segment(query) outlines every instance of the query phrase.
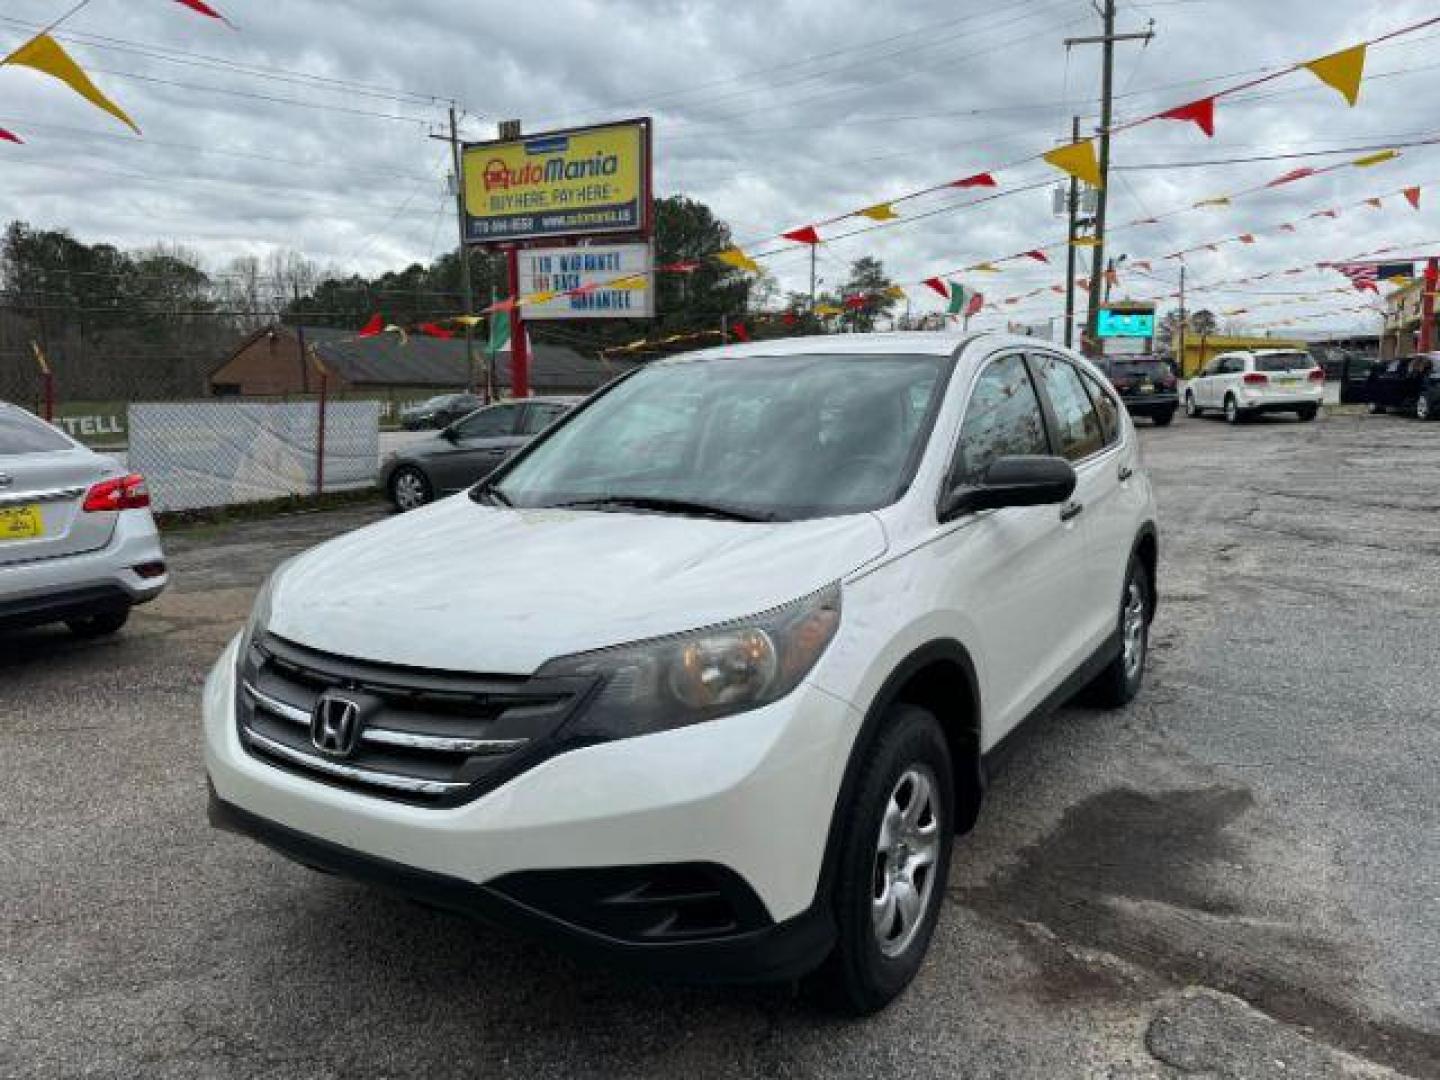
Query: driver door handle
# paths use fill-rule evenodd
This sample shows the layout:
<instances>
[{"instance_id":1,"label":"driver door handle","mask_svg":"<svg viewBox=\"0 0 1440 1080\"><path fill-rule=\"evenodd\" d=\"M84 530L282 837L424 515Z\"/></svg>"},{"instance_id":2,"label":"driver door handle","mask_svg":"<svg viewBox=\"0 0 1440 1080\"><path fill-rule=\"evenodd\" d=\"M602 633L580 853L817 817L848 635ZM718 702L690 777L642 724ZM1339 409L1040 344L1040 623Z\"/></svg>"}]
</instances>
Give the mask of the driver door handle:
<instances>
[{"instance_id":1,"label":"driver door handle","mask_svg":"<svg viewBox=\"0 0 1440 1080\"><path fill-rule=\"evenodd\" d=\"M1084 505L1080 503L1072 501L1064 506L1060 512L1059 518L1063 522L1067 522L1079 516L1084 511Z\"/></svg>"}]
</instances>

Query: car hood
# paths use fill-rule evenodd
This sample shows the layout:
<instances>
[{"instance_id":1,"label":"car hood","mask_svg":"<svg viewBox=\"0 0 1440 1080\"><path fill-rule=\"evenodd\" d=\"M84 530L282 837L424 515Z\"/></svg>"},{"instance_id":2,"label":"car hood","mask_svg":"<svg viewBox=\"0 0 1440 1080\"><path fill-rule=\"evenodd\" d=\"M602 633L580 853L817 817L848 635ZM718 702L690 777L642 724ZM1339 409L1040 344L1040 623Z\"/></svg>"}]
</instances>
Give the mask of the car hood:
<instances>
[{"instance_id":1,"label":"car hood","mask_svg":"<svg viewBox=\"0 0 1440 1080\"><path fill-rule=\"evenodd\" d=\"M294 642L345 656L411 666L503 674L527 674L556 656L682 631L754 614L820 588L885 553L886 536L876 516L866 514L791 523L747 523L654 514L559 510L510 510L483 506L459 495L329 541L289 562L274 583L269 629Z\"/></svg>"}]
</instances>

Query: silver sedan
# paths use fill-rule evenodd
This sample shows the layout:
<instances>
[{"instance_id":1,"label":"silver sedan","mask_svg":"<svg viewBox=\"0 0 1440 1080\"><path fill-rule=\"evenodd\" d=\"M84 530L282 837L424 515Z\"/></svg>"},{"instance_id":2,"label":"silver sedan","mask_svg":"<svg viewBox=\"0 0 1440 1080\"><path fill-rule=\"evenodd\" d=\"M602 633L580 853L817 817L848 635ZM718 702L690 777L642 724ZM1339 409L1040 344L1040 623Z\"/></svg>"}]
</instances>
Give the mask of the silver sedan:
<instances>
[{"instance_id":1,"label":"silver sedan","mask_svg":"<svg viewBox=\"0 0 1440 1080\"><path fill-rule=\"evenodd\" d=\"M132 606L154 599L168 584L168 574L143 477L123 470L113 459L96 453L24 410L0 401L0 630L62 621L80 636L96 636L116 632L125 622Z\"/></svg>"}]
</instances>

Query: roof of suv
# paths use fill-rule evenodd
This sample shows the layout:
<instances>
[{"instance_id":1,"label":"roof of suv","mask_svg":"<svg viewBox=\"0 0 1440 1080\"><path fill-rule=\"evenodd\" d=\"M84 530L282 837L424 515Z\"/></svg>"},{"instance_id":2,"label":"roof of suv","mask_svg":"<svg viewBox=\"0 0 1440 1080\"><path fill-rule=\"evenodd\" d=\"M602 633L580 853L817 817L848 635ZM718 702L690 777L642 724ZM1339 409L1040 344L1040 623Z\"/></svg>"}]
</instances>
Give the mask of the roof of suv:
<instances>
[{"instance_id":1,"label":"roof of suv","mask_svg":"<svg viewBox=\"0 0 1440 1080\"><path fill-rule=\"evenodd\" d=\"M681 354L656 361L651 364L665 364L723 357L804 355L809 354L865 354L952 355L969 343L981 337L1008 338L992 331L954 332L919 331L852 334L815 335L774 339L714 347Z\"/></svg>"}]
</instances>

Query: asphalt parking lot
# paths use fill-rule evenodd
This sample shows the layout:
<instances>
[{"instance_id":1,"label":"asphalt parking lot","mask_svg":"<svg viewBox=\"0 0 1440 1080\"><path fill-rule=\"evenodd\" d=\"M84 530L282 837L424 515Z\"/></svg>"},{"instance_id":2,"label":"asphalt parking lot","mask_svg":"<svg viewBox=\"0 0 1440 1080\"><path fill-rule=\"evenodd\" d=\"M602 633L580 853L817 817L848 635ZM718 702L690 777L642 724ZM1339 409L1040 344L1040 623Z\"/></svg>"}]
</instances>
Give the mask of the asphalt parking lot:
<instances>
[{"instance_id":1,"label":"asphalt parking lot","mask_svg":"<svg viewBox=\"0 0 1440 1080\"><path fill-rule=\"evenodd\" d=\"M978 830L957 849L946 911L925 968L904 999L868 1022L839 1022L782 990L675 989L620 979L523 942L297 866L206 825L197 700L207 667L241 623L263 574L289 554L384 514L371 507L176 532L169 542L176 584L113 641L81 644L52 629L0 638L0 1077L192 1077L705 1076L1221 1077L1440 1076L1440 428L1399 418L1343 415L1305 425L1282 417L1234 428L1206 419L1141 432L1162 505L1161 605L1149 682L1136 703L1118 714L1067 708L1026 733L992 790Z\"/></svg>"}]
</instances>

